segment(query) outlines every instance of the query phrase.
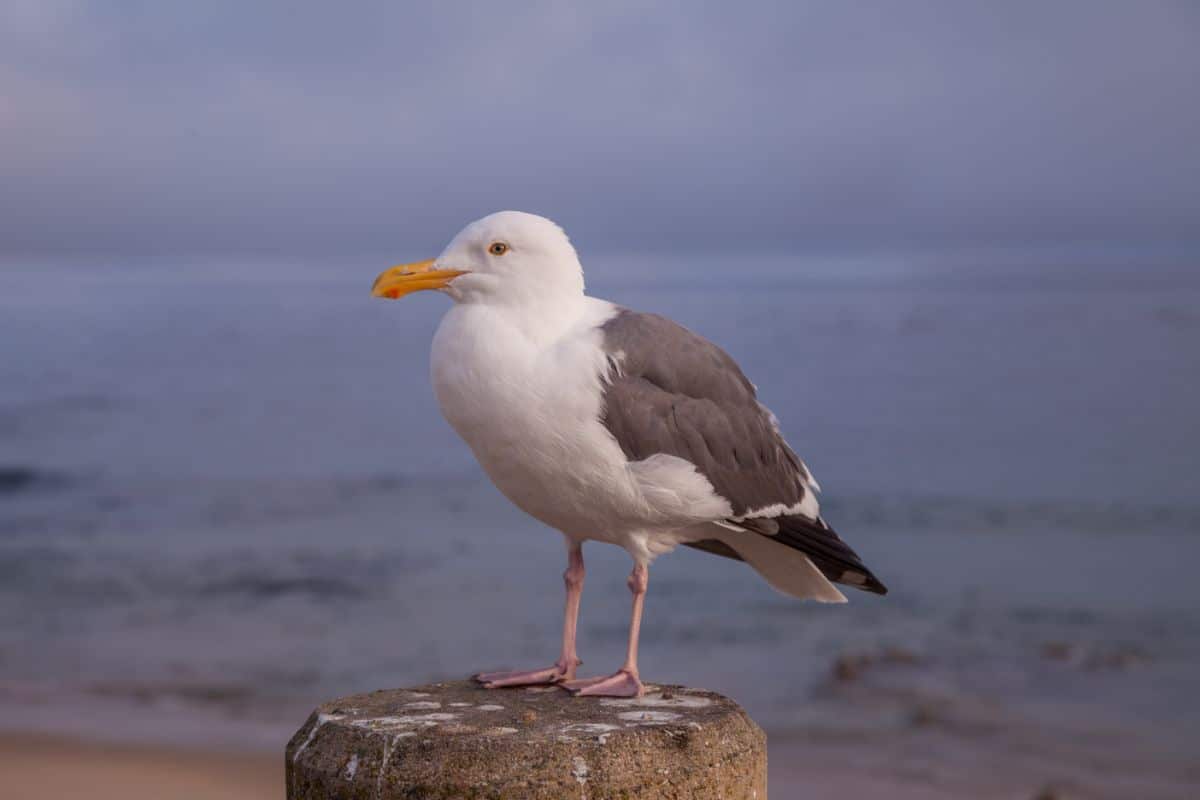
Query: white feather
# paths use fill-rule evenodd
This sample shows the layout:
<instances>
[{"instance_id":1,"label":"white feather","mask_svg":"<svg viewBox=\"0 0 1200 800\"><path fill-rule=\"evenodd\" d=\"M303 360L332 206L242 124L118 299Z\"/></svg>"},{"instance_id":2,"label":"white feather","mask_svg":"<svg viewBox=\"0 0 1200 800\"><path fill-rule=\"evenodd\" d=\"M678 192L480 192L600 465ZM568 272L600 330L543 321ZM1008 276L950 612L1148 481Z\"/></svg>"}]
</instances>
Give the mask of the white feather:
<instances>
[{"instance_id":1,"label":"white feather","mask_svg":"<svg viewBox=\"0 0 1200 800\"><path fill-rule=\"evenodd\" d=\"M726 526L710 526L711 535L704 538L716 538L732 548L774 588L782 593L801 599L811 599L827 603L846 603L846 598L802 552L775 542L768 538L753 532L732 530Z\"/></svg>"}]
</instances>

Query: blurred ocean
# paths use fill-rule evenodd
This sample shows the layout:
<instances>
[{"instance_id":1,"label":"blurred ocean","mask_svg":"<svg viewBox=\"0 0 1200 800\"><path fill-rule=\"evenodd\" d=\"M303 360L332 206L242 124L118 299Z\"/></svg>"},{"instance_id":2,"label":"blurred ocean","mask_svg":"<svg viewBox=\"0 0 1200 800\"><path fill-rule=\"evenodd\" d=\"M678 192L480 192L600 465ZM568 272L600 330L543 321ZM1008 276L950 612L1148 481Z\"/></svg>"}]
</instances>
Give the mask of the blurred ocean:
<instances>
[{"instance_id":1,"label":"blurred ocean","mask_svg":"<svg viewBox=\"0 0 1200 800\"><path fill-rule=\"evenodd\" d=\"M766 257L746 263L677 263L649 257L587 260L592 293L673 317L724 346L740 361L822 484L825 515L892 589L886 599L853 592L848 607L808 606L777 595L744 566L688 550L660 559L652 569L641 658L646 679L701 685L736 697L769 731L776 772L833 764L950 787L981 776L1033 786L1052 780L1099 797L1195 797L1200 781L1200 283L1196 271L1060 264L951 266L902 260L811 264ZM339 694L462 676L479 669L547 663L557 653L564 553L560 538L507 505L440 417L427 379L429 339L448 300L429 294L387 304L367 296L379 264L359 261L339 271L272 265L7 266L0 277L0 727L118 738L278 748L317 702ZM626 555L592 544L580 628L585 671L608 672L622 659L627 618Z\"/></svg>"}]
</instances>

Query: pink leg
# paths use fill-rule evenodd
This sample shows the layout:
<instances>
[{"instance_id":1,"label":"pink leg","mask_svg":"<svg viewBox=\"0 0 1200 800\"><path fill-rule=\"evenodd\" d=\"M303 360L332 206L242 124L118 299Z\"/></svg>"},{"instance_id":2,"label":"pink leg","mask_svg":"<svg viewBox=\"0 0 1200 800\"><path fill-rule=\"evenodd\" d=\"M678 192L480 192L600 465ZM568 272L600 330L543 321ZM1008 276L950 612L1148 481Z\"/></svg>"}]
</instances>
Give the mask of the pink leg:
<instances>
[{"instance_id":1,"label":"pink leg","mask_svg":"<svg viewBox=\"0 0 1200 800\"><path fill-rule=\"evenodd\" d=\"M581 547L578 543L571 543L569 547L568 566L563 576L566 589L562 648L560 658L551 666L543 669L520 671L482 673L475 675L474 679L489 689L515 686L556 684L564 680L574 679L578 665L582 663L577 657L576 648L577 621L585 572Z\"/></svg>"},{"instance_id":2,"label":"pink leg","mask_svg":"<svg viewBox=\"0 0 1200 800\"><path fill-rule=\"evenodd\" d=\"M638 646L641 620L648 583L648 570L645 565L636 564L627 583L633 595L633 600L627 657L623 667L611 676L578 680L567 679L561 682L562 686L577 696L596 696L639 697L644 694L644 687L640 680L637 665Z\"/></svg>"}]
</instances>

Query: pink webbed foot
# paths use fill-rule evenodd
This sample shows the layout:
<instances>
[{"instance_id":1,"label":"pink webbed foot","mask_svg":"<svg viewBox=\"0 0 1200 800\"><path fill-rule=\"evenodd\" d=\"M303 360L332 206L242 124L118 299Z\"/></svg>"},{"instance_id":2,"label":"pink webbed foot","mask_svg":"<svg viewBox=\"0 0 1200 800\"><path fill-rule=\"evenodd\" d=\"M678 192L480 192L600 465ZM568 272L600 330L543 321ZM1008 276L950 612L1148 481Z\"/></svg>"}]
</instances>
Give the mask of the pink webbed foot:
<instances>
[{"instance_id":1,"label":"pink webbed foot","mask_svg":"<svg viewBox=\"0 0 1200 800\"><path fill-rule=\"evenodd\" d=\"M550 667L537 670L489 672L476 674L473 678L485 688L492 689L510 687L558 684L565 680L572 680L575 676L577 667L581 662L576 660L574 664L561 661Z\"/></svg>"},{"instance_id":2,"label":"pink webbed foot","mask_svg":"<svg viewBox=\"0 0 1200 800\"><path fill-rule=\"evenodd\" d=\"M638 676L627 670L623 669L610 676L575 680L562 680L559 685L576 696L633 697L643 696L645 689Z\"/></svg>"}]
</instances>

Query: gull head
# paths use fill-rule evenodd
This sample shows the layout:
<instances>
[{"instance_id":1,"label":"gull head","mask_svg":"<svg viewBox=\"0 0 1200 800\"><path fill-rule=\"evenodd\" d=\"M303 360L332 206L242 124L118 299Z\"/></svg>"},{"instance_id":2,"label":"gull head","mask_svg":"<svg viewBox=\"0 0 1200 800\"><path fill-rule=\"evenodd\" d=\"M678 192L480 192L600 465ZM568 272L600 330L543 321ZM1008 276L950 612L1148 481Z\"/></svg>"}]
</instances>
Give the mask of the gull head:
<instances>
[{"instance_id":1,"label":"gull head","mask_svg":"<svg viewBox=\"0 0 1200 800\"><path fill-rule=\"evenodd\" d=\"M515 304L555 302L584 295L583 273L578 257L565 232L551 220L524 212L500 211L470 223L455 236L437 258L395 266L378 275L372 290L373 296L396 299L416 291L439 290L460 302Z\"/></svg>"}]
</instances>

